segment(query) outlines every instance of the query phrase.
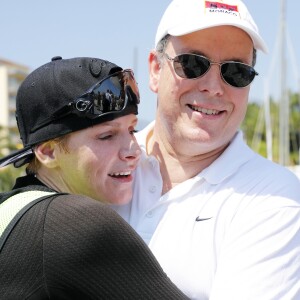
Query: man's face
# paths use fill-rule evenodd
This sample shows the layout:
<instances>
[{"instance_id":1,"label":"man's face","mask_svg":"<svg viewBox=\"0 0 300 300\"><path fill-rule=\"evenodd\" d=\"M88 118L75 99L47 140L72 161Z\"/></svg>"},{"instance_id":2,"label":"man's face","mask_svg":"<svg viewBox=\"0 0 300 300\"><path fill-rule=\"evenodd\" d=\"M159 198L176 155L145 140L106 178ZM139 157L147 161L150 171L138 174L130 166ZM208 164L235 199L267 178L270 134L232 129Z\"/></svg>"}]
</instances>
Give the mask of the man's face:
<instances>
[{"instance_id":1,"label":"man's face","mask_svg":"<svg viewBox=\"0 0 300 300\"><path fill-rule=\"evenodd\" d=\"M206 74L200 78L194 79L184 79L175 74L172 61L163 58L161 62L154 56L150 57L150 88L158 94L158 103L156 119L158 132L165 135L162 139L167 139L174 149L180 154L191 156L207 153L226 146L235 134L244 118L246 112L249 92L249 86L242 88L234 88L223 81L220 75L220 65L213 64ZM251 39L243 30L230 26L220 26L203 30L179 37L170 37L165 52L172 58L179 54L188 53L193 53L202 55L214 62L237 61L252 65L253 51L253 44Z\"/></svg>"},{"instance_id":2,"label":"man's face","mask_svg":"<svg viewBox=\"0 0 300 300\"><path fill-rule=\"evenodd\" d=\"M132 174L137 165L141 152L134 135L134 130L137 123L137 119L135 115L131 114L82 130L73 133L68 137L66 146L69 151L66 152L58 147L56 149L56 155L60 178L57 180L62 180L68 192L76 194L82 194L103 202L108 202L114 204L124 204L131 200L133 179Z\"/></svg>"}]
</instances>

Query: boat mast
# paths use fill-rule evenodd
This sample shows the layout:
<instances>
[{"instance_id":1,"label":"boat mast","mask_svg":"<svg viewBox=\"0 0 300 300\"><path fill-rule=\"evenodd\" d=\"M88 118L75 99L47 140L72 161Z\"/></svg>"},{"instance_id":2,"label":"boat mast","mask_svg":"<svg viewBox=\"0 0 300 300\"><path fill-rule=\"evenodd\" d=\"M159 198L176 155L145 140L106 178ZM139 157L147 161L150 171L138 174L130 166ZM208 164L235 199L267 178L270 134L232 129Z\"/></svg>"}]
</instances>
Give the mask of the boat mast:
<instances>
[{"instance_id":1,"label":"boat mast","mask_svg":"<svg viewBox=\"0 0 300 300\"><path fill-rule=\"evenodd\" d=\"M280 79L280 83L281 97L279 103L279 163L286 166L289 165L289 106L289 102L286 85L286 68L287 64L286 57L286 17L285 19L286 11L286 0L281 0L280 37L280 60L281 68Z\"/></svg>"}]
</instances>

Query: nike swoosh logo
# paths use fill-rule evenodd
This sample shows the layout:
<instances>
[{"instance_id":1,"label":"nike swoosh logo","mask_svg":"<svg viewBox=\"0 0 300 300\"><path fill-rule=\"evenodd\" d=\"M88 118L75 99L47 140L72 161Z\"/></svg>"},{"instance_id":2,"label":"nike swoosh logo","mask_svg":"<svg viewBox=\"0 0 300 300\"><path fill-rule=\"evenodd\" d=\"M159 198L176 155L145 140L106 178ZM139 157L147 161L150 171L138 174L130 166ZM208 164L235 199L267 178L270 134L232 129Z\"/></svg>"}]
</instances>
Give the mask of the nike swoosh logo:
<instances>
[{"instance_id":1,"label":"nike swoosh logo","mask_svg":"<svg viewBox=\"0 0 300 300\"><path fill-rule=\"evenodd\" d=\"M195 220L196 222L208 220L213 218L212 217L206 218L200 218L198 215L197 218Z\"/></svg>"}]
</instances>

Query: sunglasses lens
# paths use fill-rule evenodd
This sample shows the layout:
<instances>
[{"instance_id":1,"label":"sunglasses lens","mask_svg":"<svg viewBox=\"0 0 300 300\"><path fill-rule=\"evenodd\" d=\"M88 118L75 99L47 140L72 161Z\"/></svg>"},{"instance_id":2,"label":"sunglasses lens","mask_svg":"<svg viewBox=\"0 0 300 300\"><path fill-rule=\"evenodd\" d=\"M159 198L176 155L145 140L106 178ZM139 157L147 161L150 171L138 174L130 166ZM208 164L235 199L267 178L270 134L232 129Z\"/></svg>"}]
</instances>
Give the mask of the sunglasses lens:
<instances>
[{"instance_id":1,"label":"sunglasses lens","mask_svg":"<svg viewBox=\"0 0 300 300\"><path fill-rule=\"evenodd\" d=\"M253 80L256 74L255 70L252 67L242 63L236 62L229 62L221 65L221 73L223 78L225 82L232 86L242 88L240 87L245 87L249 85Z\"/></svg>"},{"instance_id":2,"label":"sunglasses lens","mask_svg":"<svg viewBox=\"0 0 300 300\"><path fill-rule=\"evenodd\" d=\"M107 78L94 87L93 91L89 94L93 99L93 107L91 112L96 115L99 115L110 112L114 112L123 110L126 106L128 101L138 104L140 100L139 99L139 94L137 85L131 71L126 70L126 71L119 72Z\"/></svg>"},{"instance_id":3,"label":"sunglasses lens","mask_svg":"<svg viewBox=\"0 0 300 300\"><path fill-rule=\"evenodd\" d=\"M183 78L191 79L195 79L200 77L204 75L209 69L212 64L219 64L221 68L221 72L223 80L231 86L240 88L248 86L252 82L254 78L257 74L253 67L239 62L211 63L207 58L200 55L192 54L183 54L176 56L173 60L174 69L177 75Z\"/></svg>"},{"instance_id":4,"label":"sunglasses lens","mask_svg":"<svg viewBox=\"0 0 300 300\"><path fill-rule=\"evenodd\" d=\"M194 79L203 76L208 70L210 66L210 62L204 57L198 55L188 54L183 54L174 58L174 69L177 75L183 78Z\"/></svg>"}]
</instances>

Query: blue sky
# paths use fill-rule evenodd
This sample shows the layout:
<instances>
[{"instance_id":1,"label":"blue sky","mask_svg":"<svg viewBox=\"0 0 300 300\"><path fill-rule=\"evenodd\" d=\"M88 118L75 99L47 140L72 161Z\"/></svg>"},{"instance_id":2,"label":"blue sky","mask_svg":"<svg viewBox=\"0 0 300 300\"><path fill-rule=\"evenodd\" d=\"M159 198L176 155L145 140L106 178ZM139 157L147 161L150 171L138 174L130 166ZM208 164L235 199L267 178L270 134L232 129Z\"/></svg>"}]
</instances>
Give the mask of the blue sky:
<instances>
[{"instance_id":1,"label":"blue sky","mask_svg":"<svg viewBox=\"0 0 300 300\"><path fill-rule=\"evenodd\" d=\"M147 59L149 50L153 47L157 25L163 12L171 0L144 1L140 0L87 0L83 1L73 0L32 0L20 1L2 1L0 8L1 12L0 23L0 58L14 61L33 69L47 62L54 56L59 55L65 58L80 56L100 57L114 62L125 68L134 68L141 94L140 118L149 121L153 119L156 105L156 96L148 89L148 72ZM266 93L278 98L280 68L278 46L277 48L280 20L281 0L244 0L257 24L269 48L269 55L259 53L256 68L260 75L254 81L250 95L250 101L262 101ZM286 24L289 40L286 51L287 79L288 87L294 91L299 90L300 43L299 24L300 0L286 0Z\"/></svg>"}]
</instances>

